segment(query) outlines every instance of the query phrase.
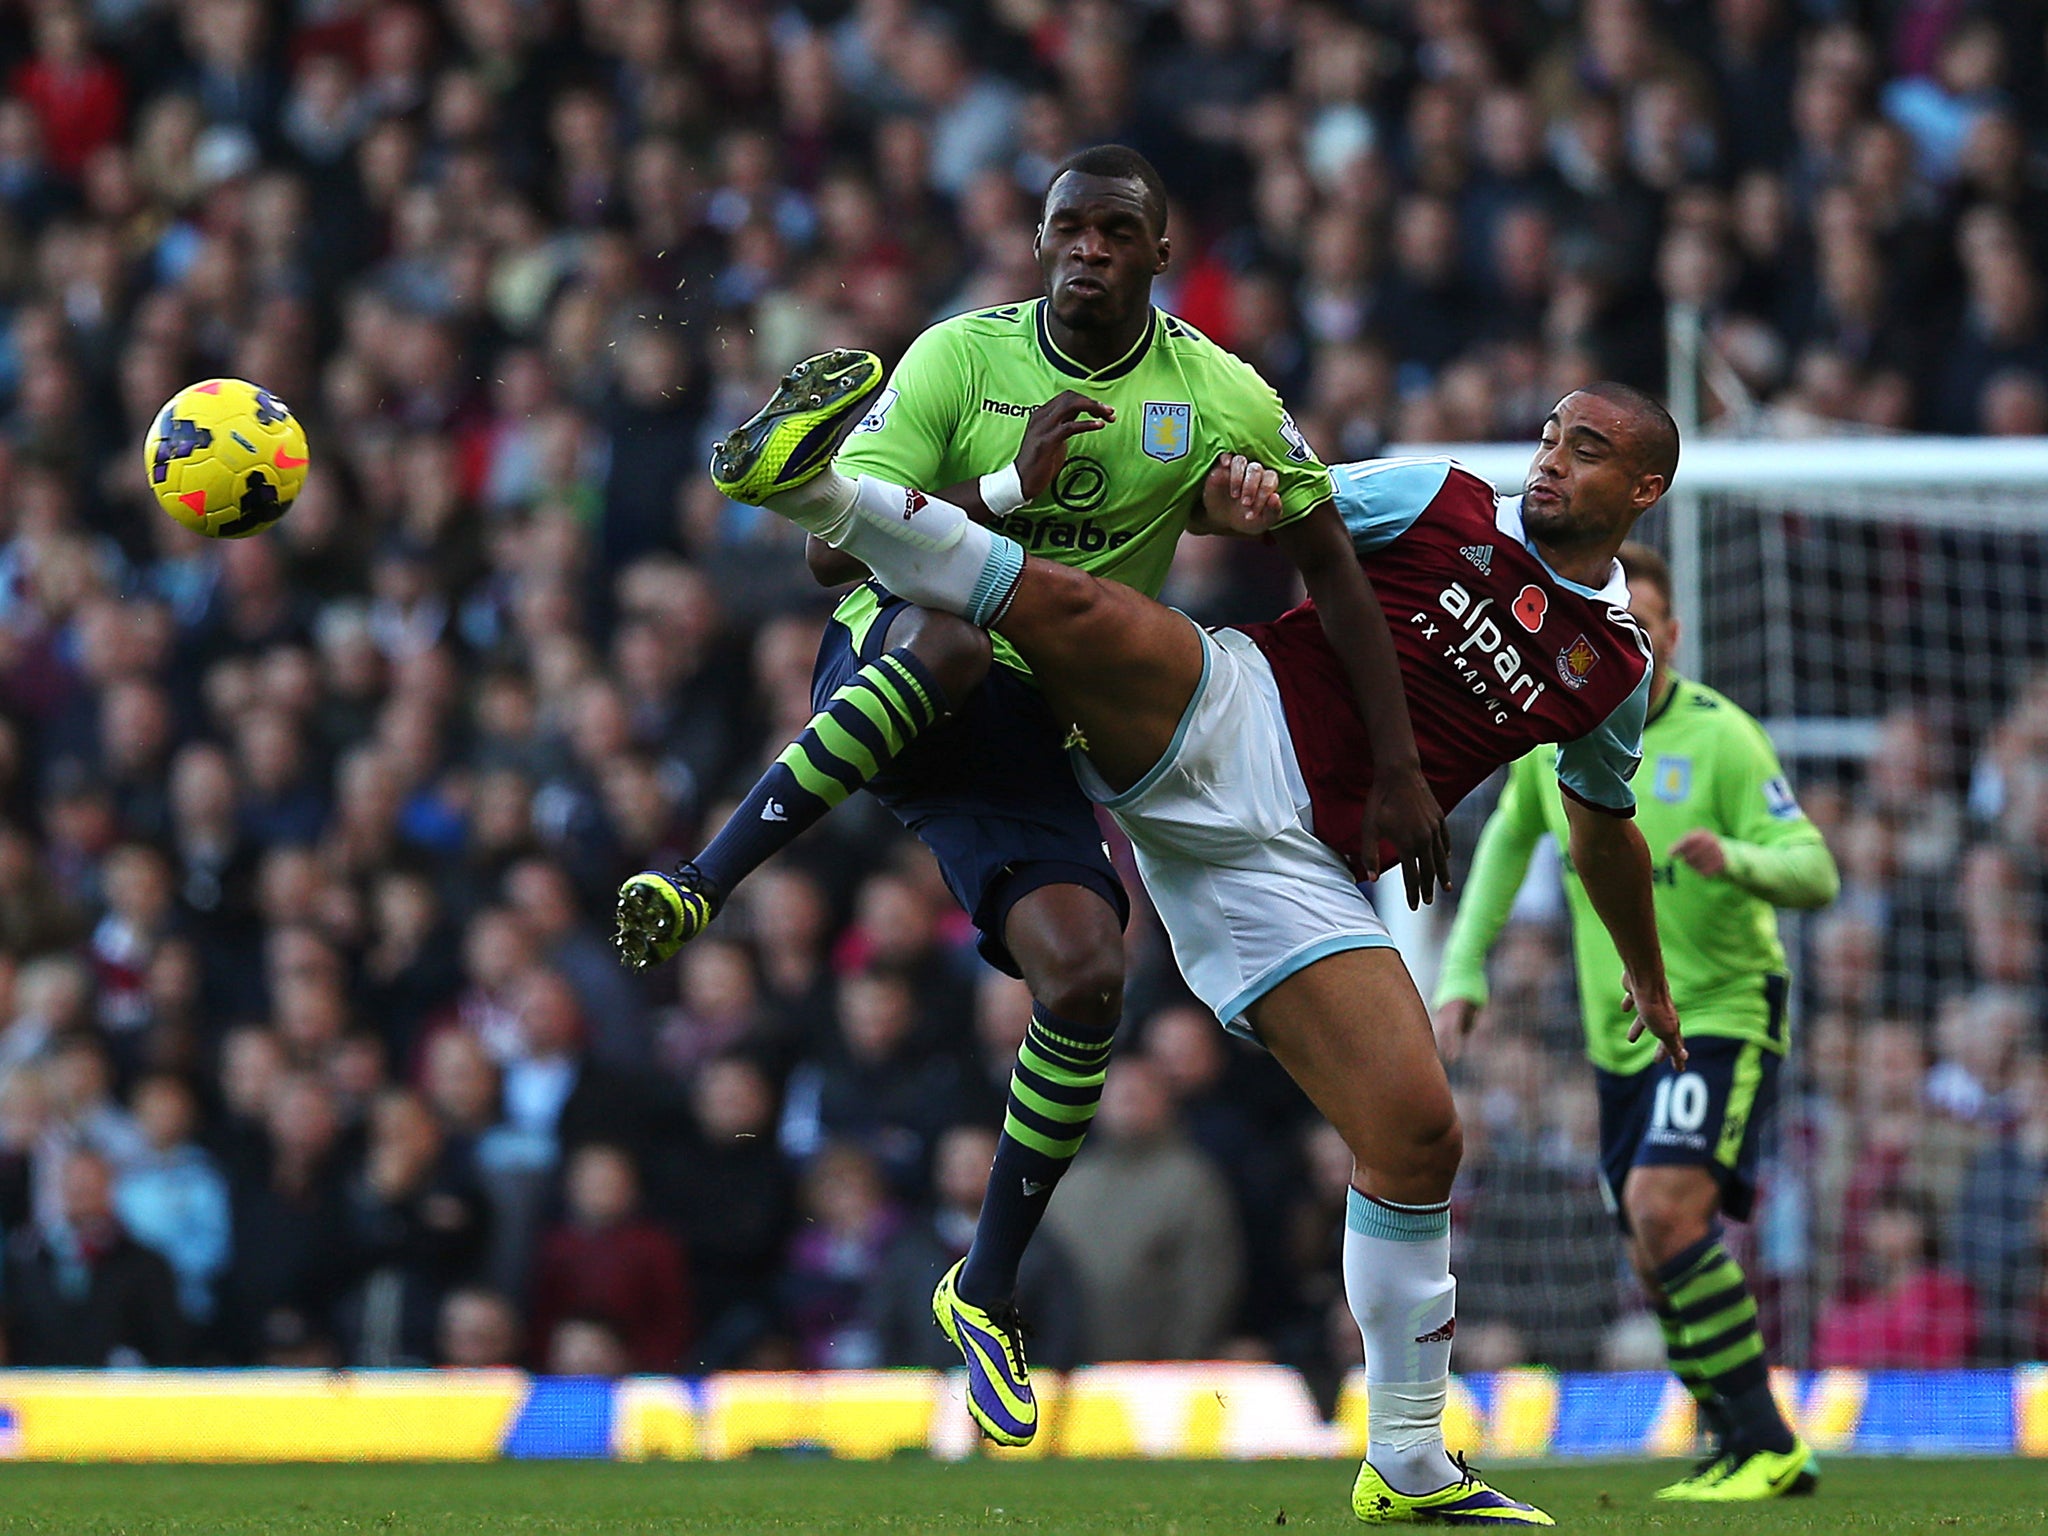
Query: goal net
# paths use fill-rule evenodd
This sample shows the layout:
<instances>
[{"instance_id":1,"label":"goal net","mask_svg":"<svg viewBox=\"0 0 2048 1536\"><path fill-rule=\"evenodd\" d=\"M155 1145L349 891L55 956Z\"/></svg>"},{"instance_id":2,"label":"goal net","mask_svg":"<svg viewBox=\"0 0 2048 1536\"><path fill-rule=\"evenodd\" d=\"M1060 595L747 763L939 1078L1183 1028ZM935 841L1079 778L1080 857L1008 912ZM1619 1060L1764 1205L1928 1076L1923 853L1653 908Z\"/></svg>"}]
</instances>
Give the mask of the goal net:
<instances>
[{"instance_id":1,"label":"goal net","mask_svg":"<svg viewBox=\"0 0 2048 1536\"><path fill-rule=\"evenodd\" d=\"M1680 668L1729 695L1764 722L1808 811L1833 847L1844 889L1831 910L1782 919L1792 966L1793 1048L1768 1146L1756 1221L1732 1232L1757 1289L1777 1360L1790 1366L1943 1367L2037 1360L2048 1347L2048 1066L2044 1066L2042 899L2048 872L2048 445L2039 441L1846 439L1688 444L1677 491L1640 530L1672 558L1684 639ZM1564 912L1555 856L1537 861L1493 961L1494 997L1482 1044L1455 1075L1473 1134L1461 1272L1461 1369L1528 1360L1565 1366L1657 1366L1657 1332L1637 1306L1593 1173L1596 1130L1589 1070L1580 1058ZM1508 489L1520 484L1529 453L1490 445L1397 451L1449 452ZM1427 987L1446 910L1400 937ZM1457 818L1458 846L1468 857L1491 798L1477 795Z\"/></svg>"}]
</instances>

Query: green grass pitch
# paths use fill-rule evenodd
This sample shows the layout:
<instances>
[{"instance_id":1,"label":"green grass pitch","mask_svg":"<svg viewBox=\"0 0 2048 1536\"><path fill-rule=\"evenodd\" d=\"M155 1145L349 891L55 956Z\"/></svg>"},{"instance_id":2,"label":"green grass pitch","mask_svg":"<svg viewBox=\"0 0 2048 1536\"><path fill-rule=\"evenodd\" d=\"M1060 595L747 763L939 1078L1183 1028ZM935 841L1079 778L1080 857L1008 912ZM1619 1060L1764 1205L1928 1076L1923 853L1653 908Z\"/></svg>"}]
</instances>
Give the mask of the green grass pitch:
<instances>
[{"instance_id":1,"label":"green grass pitch","mask_svg":"<svg viewBox=\"0 0 2048 1536\"><path fill-rule=\"evenodd\" d=\"M242 1467L17 1465L0 1469L0 1533L63 1533L67 1536L229 1536L340 1532L393 1536L433 1533L892 1533L896 1536L975 1536L979 1533L1044 1532L1067 1536L1360 1529L1347 1510L1350 1468L1340 1463L935 1463L917 1458L862 1466L807 1459L766 1458L730 1464ZM1818 1498L1716 1511L1656 1505L1649 1493L1682 1470L1676 1463L1622 1463L1506 1469L1498 1483L1549 1508L1563 1530L1630 1532L1893 1532L2048 1533L2048 1464L2015 1460L1830 1460Z\"/></svg>"}]
</instances>

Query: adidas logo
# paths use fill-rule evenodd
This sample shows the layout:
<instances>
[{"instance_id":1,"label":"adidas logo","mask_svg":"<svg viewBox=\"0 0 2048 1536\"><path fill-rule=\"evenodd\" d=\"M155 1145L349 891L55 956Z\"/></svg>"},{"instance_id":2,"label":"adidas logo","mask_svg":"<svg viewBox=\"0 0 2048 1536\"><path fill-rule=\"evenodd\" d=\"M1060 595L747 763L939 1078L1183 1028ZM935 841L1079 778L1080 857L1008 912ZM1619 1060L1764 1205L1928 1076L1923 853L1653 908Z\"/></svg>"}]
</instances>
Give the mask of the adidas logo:
<instances>
[{"instance_id":1,"label":"adidas logo","mask_svg":"<svg viewBox=\"0 0 2048 1536\"><path fill-rule=\"evenodd\" d=\"M1490 575L1494 549L1491 544L1462 546L1460 550L1461 555L1478 568L1482 575Z\"/></svg>"},{"instance_id":2,"label":"adidas logo","mask_svg":"<svg viewBox=\"0 0 2048 1536\"><path fill-rule=\"evenodd\" d=\"M1049 1186L1045 1183L1026 1178L1021 1180L1022 1193L1027 1198L1032 1198L1044 1192Z\"/></svg>"},{"instance_id":3,"label":"adidas logo","mask_svg":"<svg viewBox=\"0 0 2048 1536\"><path fill-rule=\"evenodd\" d=\"M1450 1342L1455 1336L1456 1320L1454 1316L1442 1326L1415 1339L1416 1343Z\"/></svg>"},{"instance_id":4,"label":"adidas logo","mask_svg":"<svg viewBox=\"0 0 2048 1536\"><path fill-rule=\"evenodd\" d=\"M778 800L770 799L764 806L760 814L760 819L766 822L786 822L789 818Z\"/></svg>"}]
</instances>

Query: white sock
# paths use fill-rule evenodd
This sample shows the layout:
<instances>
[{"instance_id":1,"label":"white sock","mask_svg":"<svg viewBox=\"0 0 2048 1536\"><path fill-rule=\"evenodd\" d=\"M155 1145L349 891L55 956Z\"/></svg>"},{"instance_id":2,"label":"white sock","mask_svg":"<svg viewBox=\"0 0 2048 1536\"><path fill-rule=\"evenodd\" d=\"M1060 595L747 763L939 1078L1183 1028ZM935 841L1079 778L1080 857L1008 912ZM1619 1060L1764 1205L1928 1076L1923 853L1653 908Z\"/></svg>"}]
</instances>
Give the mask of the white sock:
<instances>
[{"instance_id":1,"label":"white sock","mask_svg":"<svg viewBox=\"0 0 2048 1536\"><path fill-rule=\"evenodd\" d=\"M974 522L962 508L922 493L865 474L855 481L830 468L799 488L770 497L765 504L829 544L861 560L892 593L918 605L959 615L984 628L1006 609L1025 561L1021 545Z\"/></svg>"},{"instance_id":2,"label":"white sock","mask_svg":"<svg viewBox=\"0 0 2048 1536\"><path fill-rule=\"evenodd\" d=\"M1410 1207L1375 1200L1353 1189L1348 1196L1343 1262L1346 1296L1364 1340L1369 1408L1368 1461L1399 1493L1429 1493L1455 1482L1460 1474L1445 1452L1441 1425L1447 1397L1456 1287L1450 1271L1449 1205Z\"/></svg>"},{"instance_id":3,"label":"white sock","mask_svg":"<svg viewBox=\"0 0 2048 1536\"><path fill-rule=\"evenodd\" d=\"M768 495L762 504L770 510L794 522L827 543L832 543L834 534L843 530L858 490L857 484L829 464L824 470L798 487Z\"/></svg>"}]
</instances>

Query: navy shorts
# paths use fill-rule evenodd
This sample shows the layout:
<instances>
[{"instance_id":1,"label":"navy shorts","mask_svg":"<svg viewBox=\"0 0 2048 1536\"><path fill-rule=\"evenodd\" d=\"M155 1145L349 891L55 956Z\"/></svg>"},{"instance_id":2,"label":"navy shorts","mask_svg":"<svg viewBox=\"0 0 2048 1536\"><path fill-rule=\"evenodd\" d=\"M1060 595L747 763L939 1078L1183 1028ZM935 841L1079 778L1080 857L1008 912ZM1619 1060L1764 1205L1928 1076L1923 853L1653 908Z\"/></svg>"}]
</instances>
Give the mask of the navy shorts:
<instances>
[{"instance_id":1,"label":"navy shorts","mask_svg":"<svg viewBox=\"0 0 2048 1536\"><path fill-rule=\"evenodd\" d=\"M1761 1044L1734 1038L1702 1034L1687 1036L1688 1064L1681 1074L1661 1060L1634 1075L1596 1071L1600 1105L1601 1171L1611 1206L1624 1230L1628 1227L1621 1194L1629 1170L1639 1166L1701 1166L1713 1174L1721 1188L1723 1212L1737 1220L1748 1220L1755 1204L1757 1168L1764 1128L1776 1101L1781 1054ZM1776 1038L1784 1002L1784 978L1771 977L1769 989Z\"/></svg>"},{"instance_id":2,"label":"navy shorts","mask_svg":"<svg viewBox=\"0 0 2048 1536\"><path fill-rule=\"evenodd\" d=\"M926 732L867 786L932 852L952 893L980 931L979 953L1013 977L1022 973L1001 938L1007 917L1017 900L1046 885L1073 884L1098 892L1125 925L1131 909L1091 805L1074 778L1065 750L1065 734L1034 686L1000 663L946 721ZM813 704L820 709L834 691L888 648L888 626L908 604L889 595L859 640L837 620L828 624L814 669Z\"/></svg>"}]
</instances>

